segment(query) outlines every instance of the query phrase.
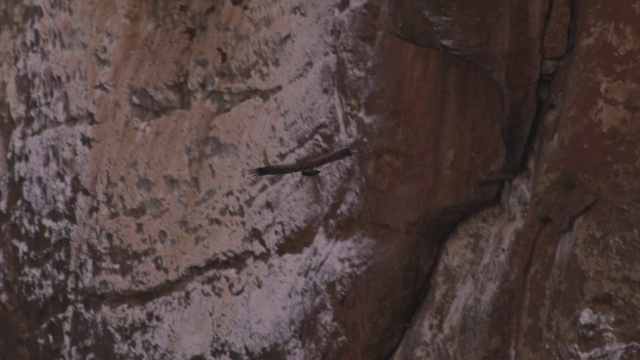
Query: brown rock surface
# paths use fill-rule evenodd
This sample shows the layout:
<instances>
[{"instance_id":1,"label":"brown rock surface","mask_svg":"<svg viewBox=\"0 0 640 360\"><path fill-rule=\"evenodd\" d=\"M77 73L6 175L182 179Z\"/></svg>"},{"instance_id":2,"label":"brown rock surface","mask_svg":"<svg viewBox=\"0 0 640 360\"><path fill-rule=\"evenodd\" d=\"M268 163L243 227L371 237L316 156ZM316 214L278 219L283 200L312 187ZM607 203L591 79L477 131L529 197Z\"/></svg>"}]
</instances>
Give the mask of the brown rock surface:
<instances>
[{"instance_id":1,"label":"brown rock surface","mask_svg":"<svg viewBox=\"0 0 640 360\"><path fill-rule=\"evenodd\" d=\"M505 153L506 160L496 172L512 174L518 169L536 109L535 100L540 70L541 35L545 30L550 1L535 1L515 2L507 0L476 1L470 0L443 1L435 0L429 1L393 0L390 3L390 30L401 38L418 45L436 49L455 55L477 67L477 72L485 72L487 77L496 83L486 87L486 91L496 92L502 99L501 113L494 119L500 127L502 143ZM553 15L557 14L550 23L555 24L560 23L562 6L553 6Z\"/></svg>"},{"instance_id":2,"label":"brown rock surface","mask_svg":"<svg viewBox=\"0 0 640 360\"><path fill-rule=\"evenodd\" d=\"M522 3L453 1L206 1L144 2L125 0L92 2L70 1L0 3L0 325L0 358L306 359L533 358L633 358L640 355L638 245L638 113L640 106L638 7L554 0ZM324 166L317 177L286 176L252 179L245 170L267 163L283 163L356 141L361 155Z\"/></svg>"},{"instance_id":3,"label":"brown rock surface","mask_svg":"<svg viewBox=\"0 0 640 360\"><path fill-rule=\"evenodd\" d=\"M413 327L408 331L394 359L436 358L529 359L634 359L640 356L639 308L638 225L640 221L637 194L639 162L638 155L638 111L629 105L640 84L640 67L635 60L640 54L636 24L640 17L640 8L632 6L609 7L610 3L597 1L576 5L570 21L575 23L574 46L561 61L548 89L544 88L536 140L528 156L526 169L505 186L499 204L475 214L461 224L447 241L430 281L430 291L420 308Z\"/></svg>"}]
</instances>

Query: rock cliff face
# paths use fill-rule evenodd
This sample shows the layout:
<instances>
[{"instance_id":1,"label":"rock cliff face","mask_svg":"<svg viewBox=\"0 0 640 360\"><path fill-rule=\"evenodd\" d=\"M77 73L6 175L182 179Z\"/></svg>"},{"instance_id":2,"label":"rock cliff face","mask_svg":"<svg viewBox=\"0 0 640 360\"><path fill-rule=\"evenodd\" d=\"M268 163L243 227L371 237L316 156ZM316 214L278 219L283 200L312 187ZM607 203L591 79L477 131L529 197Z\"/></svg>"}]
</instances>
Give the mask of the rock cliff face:
<instances>
[{"instance_id":1,"label":"rock cliff face","mask_svg":"<svg viewBox=\"0 0 640 360\"><path fill-rule=\"evenodd\" d=\"M294 1L72 1L5 1L0 6L0 324L0 358L305 359L361 359L634 358L640 356L639 204L640 74L640 8L628 2L531 1L517 5L507 1ZM317 177L294 175L253 179L249 168L292 161L356 142L361 154L323 167Z\"/></svg>"}]
</instances>

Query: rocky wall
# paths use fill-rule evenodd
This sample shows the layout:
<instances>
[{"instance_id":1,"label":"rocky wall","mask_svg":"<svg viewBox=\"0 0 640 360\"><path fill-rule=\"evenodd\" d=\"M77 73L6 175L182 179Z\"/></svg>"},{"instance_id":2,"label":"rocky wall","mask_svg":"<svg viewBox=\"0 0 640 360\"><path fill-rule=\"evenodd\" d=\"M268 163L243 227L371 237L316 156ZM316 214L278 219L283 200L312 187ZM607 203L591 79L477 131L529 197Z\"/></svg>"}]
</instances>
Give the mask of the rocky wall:
<instances>
[{"instance_id":1,"label":"rocky wall","mask_svg":"<svg viewBox=\"0 0 640 360\"><path fill-rule=\"evenodd\" d=\"M505 184L499 203L475 214L460 224L447 240L442 254L430 280L430 291L393 359L437 358L442 359L474 358L483 359L634 359L640 356L638 277L638 211L636 195L638 163L638 116L637 97L640 75L637 59L639 53L638 32L634 24L640 19L640 9L629 2L612 7L607 2L573 2L553 1L543 35L542 75L538 93L538 109L532 141L522 171Z\"/></svg>"},{"instance_id":2,"label":"rocky wall","mask_svg":"<svg viewBox=\"0 0 640 360\"><path fill-rule=\"evenodd\" d=\"M0 358L205 359L634 358L640 350L638 329L636 200L638 89L638 8L626 1L611 7L604 2L538 1L514 4L507 1L306 1L194 0L145 2L121 1L4 1L0 10ZM287 163L356 143L360 154L321 167L314 178L298 174L253 178L247 170L269 164Z\"/></svg>"}]
</instances>

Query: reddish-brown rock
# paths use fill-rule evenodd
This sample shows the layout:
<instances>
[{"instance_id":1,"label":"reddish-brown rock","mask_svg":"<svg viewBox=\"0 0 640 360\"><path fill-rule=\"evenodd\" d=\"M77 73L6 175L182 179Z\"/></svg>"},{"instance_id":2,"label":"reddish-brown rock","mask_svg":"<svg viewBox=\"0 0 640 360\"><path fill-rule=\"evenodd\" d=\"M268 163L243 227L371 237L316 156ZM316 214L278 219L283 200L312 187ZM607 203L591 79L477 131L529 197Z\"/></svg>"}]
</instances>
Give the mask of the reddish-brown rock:
<instances>
[{"instance_id":1,"label":"reddish-brown rock","mask_svg":"<svg viewBox=\"0 0 640 360\"><path fill-rule=\"evenodd\" d=\"M499 117L493 119L501 129L501 138L506 158L502 167L495 170L501 173L513 173L518 167L526 144L533 118L536 112L535 101L540 69L541 36L545 28L545 19L549 6L549 0L538 1L514 2L506 0L479 1L423 1L395 0L389 2L391 23L390 28L392 32L403 39L421 46L437 49L456 56L478 67L478 72L485 72L487 77L494 80L495 84L483 90L493 92L502 97L501 113Z\"/></svg>"},{"instance_id":2,"label":"reddish-brown rock","mask_svg":"<svg viewBox=\"0 0 640 360\"><path fill-rule=\"evenodd\" d=\"M447 241L443 253L430 281L430 292L420 310L415 326L407 333L395 359L436 358L586 359L591 358L624 359L638 358L640 351L638 280L640 276L637 265L639 209L637 205L638 143L638 114L630 104L640 84L640 67L634 59L640 55L634 25L640 18L639 9L630 5L611 7L605 2L578 3L568 23L575 23L574 47L559 64L549 89L544 92L535 145L531 148L524 171L511 181L503 192L500 205L480 212L465 221Z\"/></svg>"},{"instance_id":3,"label":"reddish-brown rock","mask_svg":"<svg viewBox=\"0 0 640 360\"><path fill-rule=\"evenodd\" d=\"M463 358L634 358L638 348L637 206L639 77L638 8L631 5L558 1L509 2L429 1L207 1L149 2L105 1L6 2L0 6L0 319L0 358L370 359ZM267 163L283 163L352 143L359 144L361 155L324 166L317 177L288 176L253 179L246 170Z\"/></svg>"},{"instance_id":4,"label":"reddish-brown rock","mask_svg":"<svg viewBox=\"0 0 640 360\"><path fill-rule=\"evenodd\" d=\"M568 227L551 219L551 223L540 225L540 235L522 234L522 244L532 243L531 266L515 278L517 291L514 312L518 314L515 351L523 357L542 358L557 356L568 358L635 358L640 356L640 317L635 309L640 307L639 289L640 272L635 263L640 248L637 235L640 218L637 175L640 171L640 157L636 150L640 133L639 112L625 106L640 88L640 65L635 61L640 55L640 44L636 41L638 33L636 25L640 15L640 8L629 3L615 8L603 0L576 6L574 18L576 29L575 46L553 89L556 94L565 94L557 104L561 114L554 134L549 133L543 139L543 146L549 147L532 198L536 212L554 213L560 201L565 209L573 206ZM523 268L521 258L513 258L513 269ZM549 191L560 186L568 189L561 193ZM536 223L531 215L527 222Z\"/></svg>"},{"instance_id":5,"label":"reddish-brown rock","mask_svg":"<svg viewBox=\"0 0 640 360\"><path fill-rule=\"evenodd\" d=\"M571 5L569 0L553 0L551 4L544 33L543 42L543 55L545 58L554 59L560 58L566 54L570 45L573 40L572 36L573 26L571 14Z\"/></svg>"}]
</instances>

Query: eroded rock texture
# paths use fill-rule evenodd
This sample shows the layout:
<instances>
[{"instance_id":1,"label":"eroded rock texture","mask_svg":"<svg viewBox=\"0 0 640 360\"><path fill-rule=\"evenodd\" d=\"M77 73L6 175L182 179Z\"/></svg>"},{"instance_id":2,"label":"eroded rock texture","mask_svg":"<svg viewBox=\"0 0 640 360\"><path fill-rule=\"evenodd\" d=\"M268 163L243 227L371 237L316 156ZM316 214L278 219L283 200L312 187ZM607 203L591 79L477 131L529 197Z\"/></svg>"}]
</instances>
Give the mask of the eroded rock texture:
<instances>
[{"instance_id":1,"label":"eroded rock texture","mask_svg":"<svg viewBox=\"0 0 640 360\"><path fill-rule=\"evenodd\" d=\"M640 355L637 217L639 74L638 7L628 2L613 6L605 2L533 1L517 4L507 1L304 1L194 0L145 2L121 0L93 2L67 0L0 3L0 172L0 358L205 359L633 358ZM268 163L285 163L356 142L362 154L322 167L319 175L252 178L246 170Z\"/></svg>"},{"instance_id":2,"label":"eroded rock texture","mask_svg":"<svg viewBox=\"0 0 640 360\"><path fill-rule=\"evenodd\" d=\"M554 1L545 25L543 67L539 91L538 125L523 170L513 179L506 182L498 204L478 212L460 224L447 240L430 280L429 293L393 359L437 358L442 359L472 358L561 359L634 359L640 357L639 272L637 259L640 248L638 235L639 213L637 194L639 163L637 148L639 135L637 96L640 83L640 67L637 61L640 49L636 24L640 17L640 8L630 3L614 8L601 1L569 3ZM563 41L561 34L567 34L571 37Z\"/></svg>"}]
</instances>

